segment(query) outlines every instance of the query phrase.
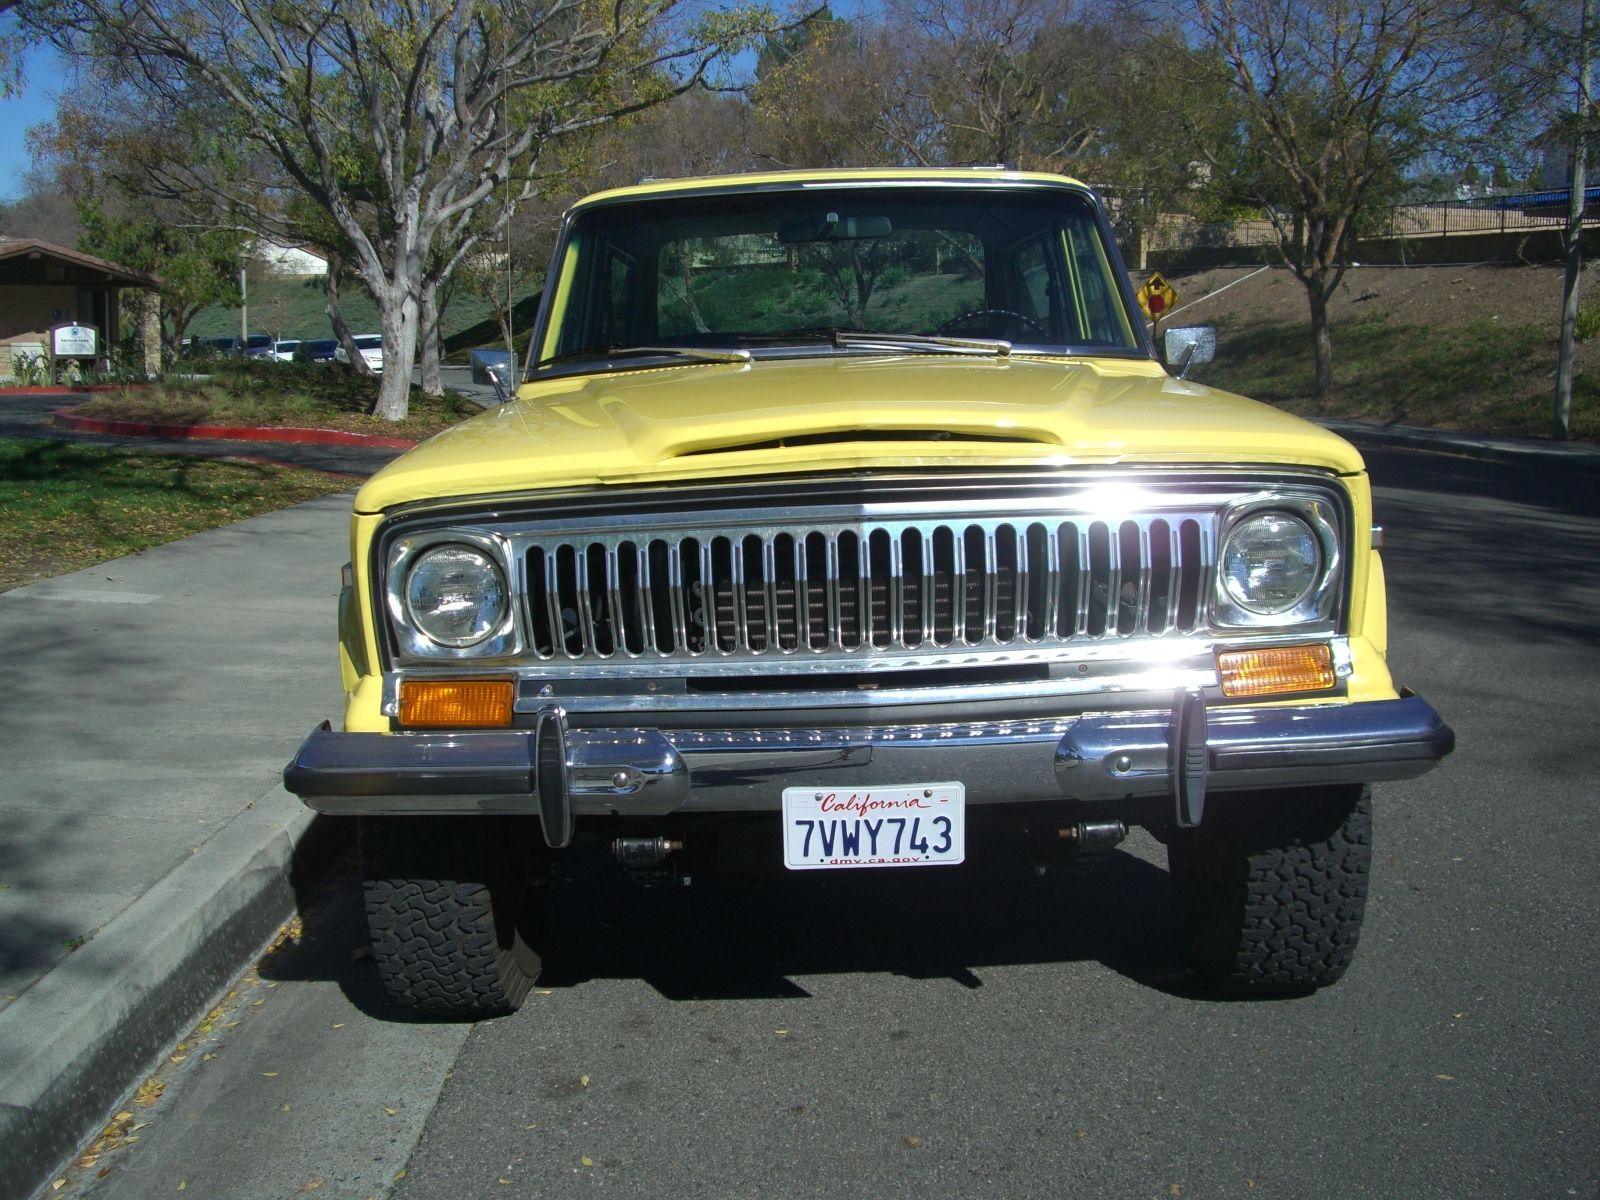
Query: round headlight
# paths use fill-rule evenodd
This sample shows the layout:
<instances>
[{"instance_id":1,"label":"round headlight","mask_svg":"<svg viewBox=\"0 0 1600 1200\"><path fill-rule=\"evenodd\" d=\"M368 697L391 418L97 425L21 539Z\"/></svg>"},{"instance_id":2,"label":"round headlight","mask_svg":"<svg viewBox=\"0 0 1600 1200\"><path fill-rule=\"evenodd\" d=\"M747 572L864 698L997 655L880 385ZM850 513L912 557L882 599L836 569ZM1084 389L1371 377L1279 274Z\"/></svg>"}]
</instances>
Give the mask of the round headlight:
<instances>
[{"instance_id":1,"label":"round headlight","mask_svg":"<svg viewBox=\"0 0 1600 1200\"><path fill-rule=\"evenodd\" d=\"M409 619L416 629L434 642L449 647L466 647L481 641L499 628L507 612L507 588L500 568L487 554L466 544L446 544L426 551L417 558L406 579L405 602Z\"/></svg>"},{"instance_id":2,"label":"round headlight","mask_svg":"<svg viewBox=\"0 0 1600 1200\"><path fill-rule=\"evenodd\" d=\"M1277 615L1292 611L1308 596L1318 581L1321 555L1316 536L1305 522L1289 514L1272 512L1256 514L1238 523L1229 534L1221 554L1222 582L1227 596L1240 607L1254 614Z\"/></svg>"}]
</instances>

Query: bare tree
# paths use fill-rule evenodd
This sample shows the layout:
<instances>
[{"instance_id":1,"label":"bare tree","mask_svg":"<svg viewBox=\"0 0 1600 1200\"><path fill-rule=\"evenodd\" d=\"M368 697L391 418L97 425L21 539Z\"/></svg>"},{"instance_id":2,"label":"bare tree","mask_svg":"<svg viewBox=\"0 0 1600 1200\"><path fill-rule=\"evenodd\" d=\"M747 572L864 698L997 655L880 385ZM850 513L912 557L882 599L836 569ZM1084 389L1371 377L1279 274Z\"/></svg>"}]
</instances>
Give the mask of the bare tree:
<instances>
[{"instance_id":1,"label":"bare tree","mask_svg":"<svg viewBox=\"0 0 1600 1200\"><path fill-rule=\"evenodd\" d=\"M1490 11L1505 24L1506 41L1500 52L1485 60L1483 70L1501 78L1500 110L1508 129L1507 144L1564 151L1570 187L1567 218L1563 228L1564 279L1560 313L1557 369L1552 414L1552 435L1563 440L1571 435L1574 343L1581 296L1582 242L1587 186L1592 174L1591 150L1600 134L1600 113L1593 81L1596 42L1600 37L1594 0L1496 0Z\"/></svg>"},{"instance_id":2,"label":"bare tree","mask_svg":"<svg viewBox=\"0 0 1600 1200\"><path fill-rule=\"evenodd\" d=\"M174 170L169 182L214 195L219 186L242 222L269 234L284 232L288 197L298 193L326 213L345 243L351 266L378 306L386 364L376 413L391 420L405 417L426 284L448 276L486 231L478 214L505 187L523 199L538 189L542 151L552 140L608 123L692 87L727 51L773 23L763 12L712 13L692 22L677 13L678 0L617 0L601 6L574 0L348 0L282 0L267 6L243 0L38 0L23 10L23 18L70 50L117 59L135 89L170 109L205 102L229 114L228 134L239 142L227 172Z\"/></svg>"},{"instance_id":3,"label":"bare tree","mask_svg":"<svg viewBox=\"0 0 1600 1200\"><path fill-rule=\"evenodd\" d=\"M1243 122L1233 153L1217 149L1210 154L1220 185L1260 206L1275 226L1278 253L1303 286L1308 299L1314 346L1316 396L1325 399L1334 388L1328 304L1349 266L1351 245L1410 165L1446 142L1454 127L1473 118L1486 86L1471 68L1463 40L1474 27L1472 5L1432 0L1195 0L1199 26L1221 57L1222 68L1241 106Z\"/></svg>"}]
</instances>

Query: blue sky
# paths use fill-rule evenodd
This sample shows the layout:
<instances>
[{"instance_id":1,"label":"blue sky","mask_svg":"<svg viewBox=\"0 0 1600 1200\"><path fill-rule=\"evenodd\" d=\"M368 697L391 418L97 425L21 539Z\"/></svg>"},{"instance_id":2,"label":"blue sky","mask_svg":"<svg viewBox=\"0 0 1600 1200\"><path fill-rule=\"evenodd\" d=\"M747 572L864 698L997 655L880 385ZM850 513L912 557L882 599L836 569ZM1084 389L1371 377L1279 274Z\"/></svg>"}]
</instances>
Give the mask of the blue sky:
<instances>
[{"instance_id":1,"label":"blue sky","mask_svg":"<svg viewBox=\"0 0 1600 1200\"><path fill-rule=\"evenodd\" d=\"M55 112L57 97L65 85L65 65L54 52L45 48L38 48L26 53L23 64L24 86L20 95L0 100L0 199L14 199L21 193L21 175L30 165L26 139L28 129L50 118Z\"/></svg>"}]
</instances>

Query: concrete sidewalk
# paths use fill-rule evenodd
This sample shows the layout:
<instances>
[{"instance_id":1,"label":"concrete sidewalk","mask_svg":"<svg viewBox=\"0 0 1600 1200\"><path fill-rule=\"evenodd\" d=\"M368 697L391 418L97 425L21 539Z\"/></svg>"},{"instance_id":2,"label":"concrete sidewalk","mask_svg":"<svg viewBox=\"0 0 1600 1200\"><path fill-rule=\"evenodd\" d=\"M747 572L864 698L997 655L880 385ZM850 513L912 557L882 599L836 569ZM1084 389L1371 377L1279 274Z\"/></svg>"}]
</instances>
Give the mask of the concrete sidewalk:
<instances>
[{"instance_id":1,"label":"concrete sidewalk","mask_svg":"<svg viewBox=\"0 0 1600 1200\"><path fill-rule=\"evenodd\" d=\"M113 562L0 594L0 654L6 681L0 701L0 1196L26 1195L97 1123L294 907L289 865L310 818L280 786L279 771L313 723L341 709L333 633L340 567L346 556L350 496L339 494L214 530Z\"/></svg>"}]
</instances>

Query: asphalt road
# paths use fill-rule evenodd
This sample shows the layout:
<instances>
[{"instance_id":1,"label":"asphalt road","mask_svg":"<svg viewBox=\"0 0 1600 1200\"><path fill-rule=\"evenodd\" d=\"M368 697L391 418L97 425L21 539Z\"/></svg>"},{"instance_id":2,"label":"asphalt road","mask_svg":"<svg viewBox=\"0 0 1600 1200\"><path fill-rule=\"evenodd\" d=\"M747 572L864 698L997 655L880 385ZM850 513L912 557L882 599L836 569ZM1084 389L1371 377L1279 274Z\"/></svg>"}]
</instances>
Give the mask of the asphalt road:
<instances>
[{"instance_id":1,"label":"asphalt road","mask_svg":"<svg viewBox=\"0 0 1600 1200\"><path fill-rule=\"evenodd\" d=\"M1430 699L1458 729L1460 750L1439 772L1379 792L1373 891L1358 959L1343 983L1309 999L1223 1004L1194 997L1174 960L1172 900L1158 846L1131 841L1091 875L1037 880L1010 859L921 875L789 876L775 869L753 883L640 893L595 859L571 863L556 885L562 932L537 993L516 1017L472 1026L403 1023L384 1011L370 970L354 877L342 872L311 898L301 938L268 957L162 1073L163 1099L134 1109L139 1138L75 1174L66 1195L243 1197L732 1196L1566 1197L1600 1195L1600 939L1592 828L1599 747L1592 687L1599 664L1600 496L1567 480L1430 456L1372 453L1380 520L1387 528L1395 675Z\"/></svg>"}]
</instances>

